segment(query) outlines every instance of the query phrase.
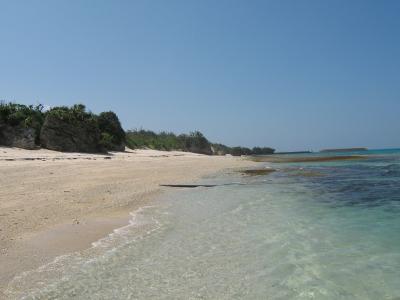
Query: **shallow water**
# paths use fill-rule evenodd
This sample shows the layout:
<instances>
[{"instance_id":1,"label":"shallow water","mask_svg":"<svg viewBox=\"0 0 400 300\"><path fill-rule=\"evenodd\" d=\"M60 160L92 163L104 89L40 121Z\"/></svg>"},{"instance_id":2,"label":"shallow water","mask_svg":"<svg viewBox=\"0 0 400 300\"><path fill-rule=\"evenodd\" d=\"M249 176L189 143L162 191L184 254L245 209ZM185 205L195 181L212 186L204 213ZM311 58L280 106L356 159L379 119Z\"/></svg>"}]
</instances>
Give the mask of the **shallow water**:
<instances>
[{"instance_id":1,"label":"shallow water","mask_svg":"<svg viewBox=\"0 0 400 300\"><path fill-rule=\"evenodd\" d=\"M204 183L225 183L238 182L246 184L191 189L168 193L153 206L144 208L137 212L131 225L98 242L92 249L79 254L61 257L55 262L33 272L24 274L13 281L8 291L10 298L39 299L302 299L400 299L400 151L377 151L367 160L305 164L279 164L277 172L264 176L244 177L234 174L216 176L204 179Z\"/></svg>"}]
</instances>

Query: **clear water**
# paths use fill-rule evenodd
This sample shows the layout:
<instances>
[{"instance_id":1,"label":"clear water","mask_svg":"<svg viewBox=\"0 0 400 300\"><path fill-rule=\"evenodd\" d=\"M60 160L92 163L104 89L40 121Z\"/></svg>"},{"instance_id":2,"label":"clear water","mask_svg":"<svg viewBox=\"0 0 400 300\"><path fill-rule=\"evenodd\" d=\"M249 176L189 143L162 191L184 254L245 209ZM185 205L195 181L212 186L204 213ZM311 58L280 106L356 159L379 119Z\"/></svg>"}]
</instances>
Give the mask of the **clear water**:
<instances>
[{"instance_id":1,"label":"clear water","mask_svg":"<svg viewBox=\"0 0 400 300\"><path fill-rule=\"evenodd\" d=\"M145 208L136 213L133 223L99 242L90 250L64 257L36 271L24 274L14 280L8 291L9 298L38 299L331 299L400 299L400 151L373 151L368 159L355 161L293 164L276 164L279 171L266 176L242 177L236 174L222 175L203 179L208 183L223 183L240 182L241 184L182 190L164 195L154 206Z\"/></svg>"}]
</instances>

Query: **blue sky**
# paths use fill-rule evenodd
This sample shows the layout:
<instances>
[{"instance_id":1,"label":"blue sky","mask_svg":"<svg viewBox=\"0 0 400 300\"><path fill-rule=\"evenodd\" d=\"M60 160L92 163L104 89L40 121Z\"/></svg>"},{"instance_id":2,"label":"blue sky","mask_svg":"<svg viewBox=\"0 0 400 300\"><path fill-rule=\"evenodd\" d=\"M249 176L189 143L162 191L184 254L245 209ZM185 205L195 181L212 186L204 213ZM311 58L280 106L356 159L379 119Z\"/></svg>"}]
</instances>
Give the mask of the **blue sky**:
<instances>
[{"instance_id":1,"label":"blue sky","mask_svg":"<svg viewBox=\"0 0 400 300\"><path fill-rule=\"evenodd\" d=\"M373 148L400 147L400 1L319 1L196 0L96 1L14 1L0 1L0 99L28 104L40 102L50 106L84 103L94 112L113 110L119 115L125 129L142 127L154 130L166 130L180 133L199 129L211 140L231 145L256 146L273 146L280 150L295 150L361 146Z\"/></svg>"}]
</instances>

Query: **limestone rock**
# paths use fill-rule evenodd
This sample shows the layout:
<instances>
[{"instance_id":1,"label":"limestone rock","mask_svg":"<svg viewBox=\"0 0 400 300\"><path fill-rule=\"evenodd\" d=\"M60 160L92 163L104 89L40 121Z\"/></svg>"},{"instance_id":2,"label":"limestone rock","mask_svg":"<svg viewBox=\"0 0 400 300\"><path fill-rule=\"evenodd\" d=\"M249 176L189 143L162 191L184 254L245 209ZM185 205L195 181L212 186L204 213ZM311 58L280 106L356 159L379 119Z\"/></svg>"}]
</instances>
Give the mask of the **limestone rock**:
<instances>
[{"instance_id":1,"label":"limestone rock","mask_svg":"<svg viewBox=\"0 0 400 300\"><path fill-rule=\"evenodd\" d=\"M26 149L36 149L35 140L35 129L30 127L16 126L11 126L7 124L0 123L0 144L5 146L16 147Z\"/></svg>"},{"instance_id":2,"label":"limestone rock","mask_svg":"<svg viewBox=\"0 0 400 300\"><path fill-rule=\"evenodd\" d=\"M99 144L100 138L100 132L95 123L87 122L72 122L66 119L60 118L53 114L49 114L46 118L41 130L40 137L40 142L43 147L51 150L69 152L84 152L93 153L101 151Z\"/></svg>"}]
</instances>

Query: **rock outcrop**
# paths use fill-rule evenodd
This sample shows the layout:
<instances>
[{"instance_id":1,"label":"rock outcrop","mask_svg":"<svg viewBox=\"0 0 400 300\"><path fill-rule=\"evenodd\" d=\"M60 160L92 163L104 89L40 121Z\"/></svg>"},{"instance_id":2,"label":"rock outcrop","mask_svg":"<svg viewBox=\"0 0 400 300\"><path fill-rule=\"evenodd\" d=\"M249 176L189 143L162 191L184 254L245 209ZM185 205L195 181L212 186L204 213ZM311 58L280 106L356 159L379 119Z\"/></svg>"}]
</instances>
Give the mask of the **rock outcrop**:
<instances>
[{"instance_id":1,"label":"rock outcrop","mask_svg":"<svg viewBox=\"0 0 400 300\"><path fill-rule=\"evenodd\" d=\"M93 153L101 151L99 144L100 140L100 132L95 122L71 122L70 120L60 117L55 114L48 114L42 127L40 134L40 142L43 147L51 150L69 152L86 152Z\"/></svg>"},{"instance_id":2,"label":"rock outcrop","mask_svg":"<svg viewBox=\"0 0 400 300\"><path fill-rule=\"evenodd\" d=\"M24 127L19 125L15 126L12 126L4 123L0 123L0 145L15 147L32 150L36 148L35 141L35 129L30 127Z\"/></svg>"},{"instance_id":3,"label":"rock outcrop","mask_svg":"<svg viewBox=\"0 0 400 300\"><path fill-rule=\"evenodd\" d=\"M186 148L186 151L194 153L209 155L212 155L213 153L211 146L212 145L198 145L192 144Z\"/></svg>"},{"instance_id":4,"label":"rock outcrop","mask_svg":"<svg viewBox=\"0 0 400 300\"><path fill-rule=\"evenodd\" d=\"M112 144L111 147L107 147L106 150L110 151L114 151L121 152L125 151L126 144L124 143L126 142L122 142L118 144Z\"/></svg>"},{"instance_id":5,"label":"rock outcrop","mask_svg":"<svg viewBox=\"0 0 400 300\"><path fill-rule=\"evenodd\" d=\"M113 112L109 111L110 112L104 112L100 113L97 119L98 125L101 135L100 143L102 147L109 151L125 151L125 133L122 127L117 115Z\"/></svg>"}]
</instances>

